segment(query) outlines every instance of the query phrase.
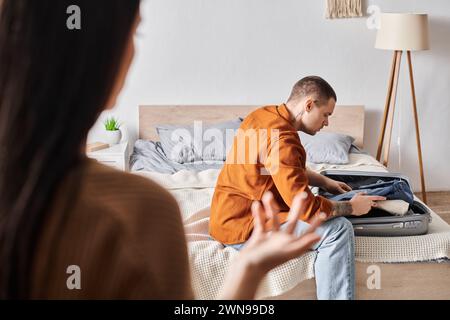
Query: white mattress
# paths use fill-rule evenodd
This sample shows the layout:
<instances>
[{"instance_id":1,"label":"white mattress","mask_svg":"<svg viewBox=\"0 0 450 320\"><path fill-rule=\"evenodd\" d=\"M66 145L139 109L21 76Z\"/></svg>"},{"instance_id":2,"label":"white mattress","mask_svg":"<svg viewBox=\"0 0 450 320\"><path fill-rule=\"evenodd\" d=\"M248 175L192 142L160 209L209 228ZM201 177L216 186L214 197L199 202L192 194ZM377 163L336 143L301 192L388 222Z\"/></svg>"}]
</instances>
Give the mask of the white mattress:
<instances>
[{"instance_id":1,"label":"white mattress","mask_svg":"<svg viewBox=\"0 0 450 320\"><path fill-rule=\"evenodd\" d=\"M233 248L224 248L222 244L209 239L208 228L209 217L194 214L203 208L209 207L217 177L220 171L211 169L199 172L181 170L174 174L165 174L150 172L134 172L149 178L159 183L170 191L175 197L179 203L185 227L188 244L194 289L197 297L201 299L214 299L222 282L227 266L237 253ZM450 258L450 226L442 220L439 216L432 212L432 221L429 226L429 231L426 235L410 237L356 237L356 244L355 253L357 261L379 263L414 262L435 260L445 258ZM301 281L314 277L313 268L315 257L315 252L309 252L301 257L294 259L271 271L265 278L258 291L257 297L265 297L278 295L294 287ZM306 164L311 169L318 172L331 169L386 172L385 168L372 157L364 154L350 154L350 161L348 165Z\"/></svg>"}]
</instances>

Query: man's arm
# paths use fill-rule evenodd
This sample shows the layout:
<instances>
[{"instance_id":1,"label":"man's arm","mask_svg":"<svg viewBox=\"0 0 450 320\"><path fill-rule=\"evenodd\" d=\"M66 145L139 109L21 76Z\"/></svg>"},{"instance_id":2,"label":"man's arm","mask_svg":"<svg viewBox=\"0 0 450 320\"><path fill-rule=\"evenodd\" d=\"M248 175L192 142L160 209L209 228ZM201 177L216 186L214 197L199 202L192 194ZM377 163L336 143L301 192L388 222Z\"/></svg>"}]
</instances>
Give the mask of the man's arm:
<instances>
[{"instance_id":1,"label":"man's arm","mask_svg":"<svg viewBox=\"0 0 450 320\"><path fill-rule=\"evenodd\" d=\"M314 215L324 211L327 216L331 214L332 204L329 200L319 196L314 196L308 186L310 182L304 164L303 157L305 157L304 150L298 142L298 135L294 133L281 132L280 138L273 142L268 147L268 153L263 165L270 174L279 193L287 205L291 207L294 196L299 193L304 192L308 195L305 200L305 209L301 219L307 221Z\"/></svg>"},{"instance_id":2,"label":"man's arm","mask_svg":"<svg viewBox=\"0 0 450 320\"><path fill-rule=\"evenodd\" d=\"M353 211L353 209L352 205L350 201L343 201L335 202L337 201L332 201L332 211L330 217L330 218L342 216L347 216L352 215Z\"/></svg>"},{"instance_id":3,"label":"man's arm","mask_svg":"<svg viewBox=\"0 0 450 320\"><path fill-rule=\"evenodd\" d=\"M343 182L336 181L331 179L330 178L315 172L309 169L306 169L306 174L309 181L309 185L313 186L318 187L330 193L335 194L339 194L347 192L352 190L350 186Z\"/></svg>"},{"instance_id":4,"label":"man's arm","mask_svg":"<svg viewBox=\"0 0 450 320\"><path fill-rule=\"evenodd\" d=\"M317 187L324 188L326 185L327 179L326 177L311 170L307 168L306 170L306 174L308 178L309 182L309 185Z\"/></svg>"},{"instance_id":5,"label":"man's arm","mask_svg":"<svg viewBox=\"0 0 450 320\"><path fill-rule=\"evenodd\" d=\"M380 196L368 196L361 193L357 193L350 201L341 201L337 202L332 200L332 209L329 218L353 215L358 216L363 215L369 212L371 208L377 206L376 201L385 200L387 198Z\"/></svg>"},{"instance_id":6,"label":"man's arm","mask_svg":"<svg viewBox=\"0 0 450 320\"><path fill-rule=\"evenodd\" d=\"M303 167L300 157L302 156L301 147L293 136L286 134L269 147L268 155L265 163L265 167L271 175L277 189L286 204L291 208L293 197L300 192L306 192L307 196L305 201L306 205L306 209L301 219L305 221L309 220L312 216L318 213L323 212L330 217L334 217L350 215L360 215L365 214L369 211L371 207L376 205L375 201L386 199L384 197L376 196L366 196L359 194L355 195L350 201L333 202L320 196L314 196L307 185L311 183L308 178L307 169ZM318 176L314 175L313 179Z\"/></svg>"}]
</instances>

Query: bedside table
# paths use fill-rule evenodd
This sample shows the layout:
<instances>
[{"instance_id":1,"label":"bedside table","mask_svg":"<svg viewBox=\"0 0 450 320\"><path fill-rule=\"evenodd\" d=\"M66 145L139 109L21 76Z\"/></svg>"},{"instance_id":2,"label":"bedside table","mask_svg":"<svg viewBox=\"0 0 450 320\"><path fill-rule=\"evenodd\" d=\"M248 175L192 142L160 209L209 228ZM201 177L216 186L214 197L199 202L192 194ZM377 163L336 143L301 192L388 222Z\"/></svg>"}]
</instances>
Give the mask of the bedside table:
<instances>
[{"instance_id":1,"label":"bedside table","mask_svg":"<svg viewBox=\"0 0 450 320\"><path fill-rule=\"evenodd\" d=\"M115 168L121 170L125 171L129 171L129 159L128 146L128 142L124 142L124 143L113 145L108 148L92 152L88 152L87 155L88 157L96 160L101 163Z\"/></svg>"}]
</instances>

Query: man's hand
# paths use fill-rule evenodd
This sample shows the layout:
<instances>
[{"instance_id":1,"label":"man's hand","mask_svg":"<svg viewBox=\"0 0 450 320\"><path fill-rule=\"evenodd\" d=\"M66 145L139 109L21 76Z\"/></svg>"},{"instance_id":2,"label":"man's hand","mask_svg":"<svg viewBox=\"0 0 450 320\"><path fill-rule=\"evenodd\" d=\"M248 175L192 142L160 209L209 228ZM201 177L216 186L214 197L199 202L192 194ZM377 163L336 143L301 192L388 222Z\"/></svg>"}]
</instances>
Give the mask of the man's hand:
<instances>
[{"instance_id":1,"label":"man's hand","mask_svg":"<svg viewBox=\"0 0 450 320\"><path fill-rule=\"evenodd\" d=\"M357 193L349 202L352 207L352 215L356 216L360 216L368 213L372 207L376 207L377 205L376 201L385 200L386 200L386 198L381 196L368 196L364 194L366 193Z\"/></svg>"},{"instance_id":2,"label":"man's hand","mask_svg":"<svg viewBox=\"0 0 450 320\"><path fill-rule=\"evenodd\" d=\"M329 178L328 177L325 184L322 188L326 191L332 194L340 194L351 191L353 189L352 188L343 182L333 180Z\"/></svg>"}]
</instances>

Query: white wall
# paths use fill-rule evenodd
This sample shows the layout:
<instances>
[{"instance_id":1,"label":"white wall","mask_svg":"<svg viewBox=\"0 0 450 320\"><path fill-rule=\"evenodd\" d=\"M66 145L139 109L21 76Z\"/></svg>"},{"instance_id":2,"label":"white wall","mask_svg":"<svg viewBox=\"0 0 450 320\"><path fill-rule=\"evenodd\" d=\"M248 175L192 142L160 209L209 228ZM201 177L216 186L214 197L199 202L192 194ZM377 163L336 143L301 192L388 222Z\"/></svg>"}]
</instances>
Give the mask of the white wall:
<instances>
[{"instance_id":1,"label":"white wall","mask_svg":"<svg viewBox=\"0 0 450 320\"><path fill-rule=\"evenodd\" d=\"M141 36L137 36L137 53L125 87L116 107L112 112L127 124L132 140L137 136L138 104L267 104L284 102L294 82L306 75L321 75L336 89L339 104L362 104L366 106L365 146L370 153L375 154L381 116L384 105L392 52L374 49L375 31L367 29L366 18L328 20L324 18L325 0L144 0L142 6L143 22L139 29ZM384 12L424 12L429 14L430 26L431 50L413 53L413 61L427 186L429 190L450 190L450 167L447 160L450 156L450 49L450 0L411 1L407 0L387 1L365 1L365 7L372 4L378 5ZM418 167L407 68L403 59L397 103L397 118L393 134L393 147L391 151L391 170L403 172L411 178L415 189L419 188ZM90 141L101 139L100 123L96 123L89 137ZM396 145L400 135L400 148Z\"/></svg>"}]
</instances>

